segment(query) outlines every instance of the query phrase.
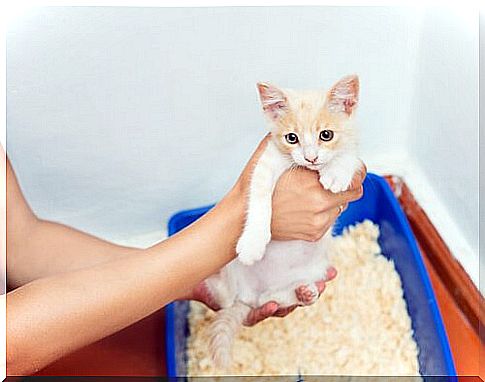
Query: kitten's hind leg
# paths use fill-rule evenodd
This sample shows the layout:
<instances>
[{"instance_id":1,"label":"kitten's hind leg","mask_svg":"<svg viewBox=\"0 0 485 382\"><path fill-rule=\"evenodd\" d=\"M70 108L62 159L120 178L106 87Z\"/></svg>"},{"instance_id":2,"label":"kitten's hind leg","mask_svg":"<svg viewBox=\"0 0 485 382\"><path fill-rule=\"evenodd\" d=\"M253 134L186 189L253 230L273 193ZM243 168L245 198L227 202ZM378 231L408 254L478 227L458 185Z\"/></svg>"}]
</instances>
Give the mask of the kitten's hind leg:
<instances>
[{"instance_id":1,"label":"kitten's hind leg","mask_svg":"<svg viewBox=\"0 0 485 382\"><path fill-rule=\"evenodd\" d=\"M234 304L236 297L236 288L233 280L228 273L227 268L223 268L220 272L211 276L204 282L207 289L208 294L212 297L213 302L217 304L220 308L226 308Z\"/></svg>"},{"instance_id":2,"label":"kitten's hind leg","mask_svg":"<svg viewBox=\"0 0 485 382\"><path fill-rule=\"evenodd\" d=\"M316 302L319 296L318 289L315 283L311 283L307 285L301 285L295 289L295 293L298 301L303 305L310 305Z\"/></svg>"},{"instance_id":3,"label":"kitten's hind leg","mask_svg":"<svg viewBox=\"0 0 485 382\"><path fill-rule=\"evenodd\" d=\"M260 306L270 301L275 301L282 307L287 307L295 305L305 306L306 305L310 305L316 302L318 298L318 289L314 282L302 282L296 283L287 288L274 291L267 291L260 296L259 301Z\"/></svg>"}]
</instances>

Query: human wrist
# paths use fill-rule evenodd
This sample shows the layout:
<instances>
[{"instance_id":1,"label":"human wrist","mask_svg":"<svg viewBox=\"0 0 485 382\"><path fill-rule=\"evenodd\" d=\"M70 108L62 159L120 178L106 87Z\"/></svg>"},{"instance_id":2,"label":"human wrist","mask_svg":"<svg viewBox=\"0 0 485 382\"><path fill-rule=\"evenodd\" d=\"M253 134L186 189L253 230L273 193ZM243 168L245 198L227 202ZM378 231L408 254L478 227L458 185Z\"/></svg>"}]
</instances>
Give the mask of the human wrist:
<instances>
[{"instance_id":1,"label":"human wrist","mask_svg":"<svg viewBox=\"0 0 485 382\"><path fill-rule=\"evenodd\" d=\"M227 194L223 198L218 205L221 209L224 209L227 214L231 217L231 221L233 221L237 224L240 224L242 229L242 224L244 223L245 213L245 197L244 192L239 181L238 181Z\"/></svg>"}]
</instances>

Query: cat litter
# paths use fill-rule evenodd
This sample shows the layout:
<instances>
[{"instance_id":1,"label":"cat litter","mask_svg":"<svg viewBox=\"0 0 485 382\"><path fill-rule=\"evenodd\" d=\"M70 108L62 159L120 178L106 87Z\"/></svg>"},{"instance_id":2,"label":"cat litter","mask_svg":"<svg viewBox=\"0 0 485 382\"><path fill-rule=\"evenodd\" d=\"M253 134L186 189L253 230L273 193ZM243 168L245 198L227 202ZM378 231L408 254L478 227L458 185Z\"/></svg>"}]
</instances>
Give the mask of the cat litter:
<instances>
[{"instance_id":1,"label":"cat litter","mask_svg":"<svg viewBox=\"0 0 485 382\"><path fill-rule=\"evenodd\" d=\"M234 343L232 367L226 370L219 370L215 368L208 352L208 342L207 329L215 314L201 303L191 302L189 315L190 335L187 342L187 375L192 376L217 375L328 375L419 375L418 348L413 338L410 318L407 311L400 279L393 262L382 255L378 242L379 230L378 226L367 220L344 230L343 234L334 240L331 261L338 271L337 279L328 283L324 293L315 305L298 309L284 319L272 318L250 328L244 327L237 335Z\"/></svg>"}]
</instances>

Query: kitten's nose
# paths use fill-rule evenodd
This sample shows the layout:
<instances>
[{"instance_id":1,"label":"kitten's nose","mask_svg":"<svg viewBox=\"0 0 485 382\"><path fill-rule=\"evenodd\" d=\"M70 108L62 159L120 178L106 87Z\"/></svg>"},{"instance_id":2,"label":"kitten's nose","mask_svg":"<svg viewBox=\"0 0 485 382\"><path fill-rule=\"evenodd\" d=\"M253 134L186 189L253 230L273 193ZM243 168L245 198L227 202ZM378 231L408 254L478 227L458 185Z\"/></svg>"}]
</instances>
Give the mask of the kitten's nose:
<instances>
[{"instance_id":1,"label":"kitten's nose","mask_svg":"<svg viewBox=\"0 0 485 382\"><path fill-rule=\"evenodd\" d=\"M318 157L319 156L309 157L306 156L304 157L306 161L311 163L313 164L317 161Z\"/></svg>"}]
</instances>

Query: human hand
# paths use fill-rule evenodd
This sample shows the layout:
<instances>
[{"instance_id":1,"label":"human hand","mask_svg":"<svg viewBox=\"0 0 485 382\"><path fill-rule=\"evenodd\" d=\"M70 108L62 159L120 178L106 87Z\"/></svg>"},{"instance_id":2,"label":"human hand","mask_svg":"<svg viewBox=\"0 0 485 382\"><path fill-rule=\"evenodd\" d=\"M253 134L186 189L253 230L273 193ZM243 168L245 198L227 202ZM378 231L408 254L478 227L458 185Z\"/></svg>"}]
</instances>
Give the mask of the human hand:
<instances>
[{"instance_id":1,"label":"human hand","mask_svg":"<svg viewBox=\"0 0 485 382\"><path fill-rule=\"evenodd\" d=\"M237 191L238 195L244 197L242 198L247 198L251 181L253 171L259 159L263 153L266 148L268 143L271 138L271 134L269 132L260 142L258 146L251 156L249 160L240 175L235 185L231 191Z\"/></svg>"},{"instance_id":2,"label":"human hand","mask_svg":"<svg viewBox=\"0 0 485 382\"><path fill-rule=\"evenodd\" d=\"M266 319L272 317L284 317L295 310L299 306L295 305L288 307L280 307L278 303L270 301L258 308L255 308L250 311L244 323L245 326L253 326ZM195 300L203 303L212 310L216 311L220 309L220 307L216 302L207 287L205 282L201 282L193 291L191 295L187 296L187 299ZM326 279L317 281L315 284L318 290L319 296L322 294L326 286L326 282L333 280L336 276L337 272L335 268L329 267L326 275Z\"/></svg>"},{"instance_id":3,"label":"human hand","mask_svg":"<svg viewBox=\"0 0 485 382\"><path fill-rule=\"evenodd\" d=\"M349 190L339 193L333 193L323 188L319 181L317 172L302 168L288 170L279 178L274 191L272 201L272 214L271 231L273 240L298 240L315 241L321 238L333 224L341 212L346 209L349 202L360 199L363 194L362 184L367 172L364 163L353 177Z\"/></svg>"}]
</instances>

